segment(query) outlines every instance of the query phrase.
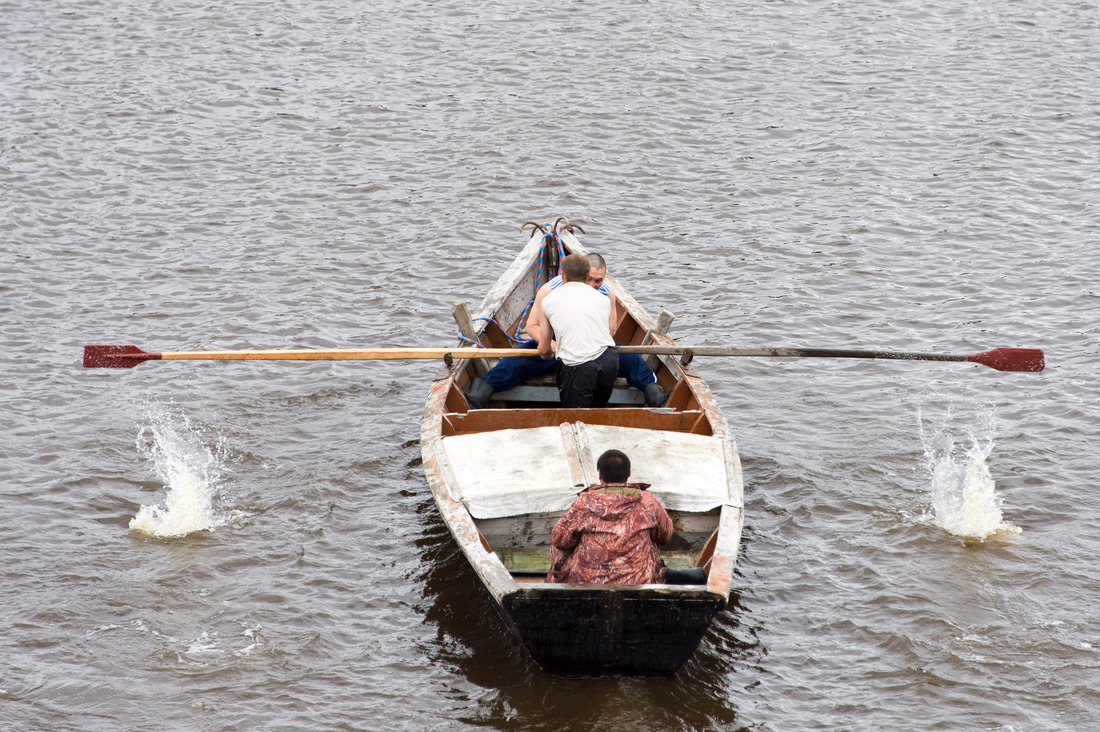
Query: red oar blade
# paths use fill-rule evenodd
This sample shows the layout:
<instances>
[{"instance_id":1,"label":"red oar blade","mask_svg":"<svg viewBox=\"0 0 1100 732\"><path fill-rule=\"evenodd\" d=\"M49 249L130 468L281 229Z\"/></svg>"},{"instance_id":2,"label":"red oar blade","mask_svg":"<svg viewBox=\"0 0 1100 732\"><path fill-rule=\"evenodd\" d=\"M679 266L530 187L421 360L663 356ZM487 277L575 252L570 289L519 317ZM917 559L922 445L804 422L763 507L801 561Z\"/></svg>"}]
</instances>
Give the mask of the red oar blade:
<instances>
[{"instance_id":1,"label":"red oar blade","mask_svg":"<svg viewBox=\"0 0 1100 732\"><path fill-rule=\"evenodd\" d=\"M133 345L86 345L84 349L83 364L84 368L132 368L145 360L161 360L161 353L146 352Z\"/></svg>"},{"instance_id":2,"label":"red oar blade","mask_svg":"<svg viewBox=\"0 0 1100 732\"><path fill-rule=\"evenodd\" d=\"M1000 371L1037 372L1043 371L1045 367L1045 357L1042 350L1029 348L1016 348L1004 347L977 354L971 354L966 357L967 361L973 362L985 365Z\"/></svg>"}]
</instances>

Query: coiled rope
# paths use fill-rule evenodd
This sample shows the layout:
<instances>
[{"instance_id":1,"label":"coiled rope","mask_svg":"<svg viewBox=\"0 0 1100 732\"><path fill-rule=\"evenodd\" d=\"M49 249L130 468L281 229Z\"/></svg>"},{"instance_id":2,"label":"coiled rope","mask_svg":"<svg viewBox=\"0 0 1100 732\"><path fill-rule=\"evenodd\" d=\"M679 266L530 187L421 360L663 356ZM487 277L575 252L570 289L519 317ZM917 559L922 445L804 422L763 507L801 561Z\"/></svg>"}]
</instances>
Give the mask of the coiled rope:
<instances>
[{"instance_id":1,"label":"coiled rope","mask_svg":"<svg viewBox=\"0 0 1100 732\"><path fill-rule=\"evenodd\" d=\"M541 247L538 268L535 279L535 292L520 314L518 323L525 323L544 275L549 280L549 267L546 261L546 255L549 250L548 243L553 243L559 263L565 255L565 250L557 231L552 228L552 224L547 221L542 228L544 234ZM530 343L530 338L520 338L511 334L493 318L484 316L471 319L475 321L484 321L496 324L499 330L506 335L514 348ZM482 344L464 335L461 331L456 329L457 336L460 342L473 347L484 348ZM574 229L573 225L567 225L560 230L573 233Z\"/></svg>"}]
</instances>

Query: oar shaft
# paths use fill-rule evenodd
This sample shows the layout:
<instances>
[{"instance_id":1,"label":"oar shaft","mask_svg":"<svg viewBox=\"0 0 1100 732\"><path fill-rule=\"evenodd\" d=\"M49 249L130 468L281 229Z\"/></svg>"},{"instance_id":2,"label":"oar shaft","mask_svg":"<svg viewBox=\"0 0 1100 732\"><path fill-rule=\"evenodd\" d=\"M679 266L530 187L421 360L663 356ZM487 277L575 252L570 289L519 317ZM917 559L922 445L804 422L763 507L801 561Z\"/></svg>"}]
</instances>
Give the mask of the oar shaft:
<instances>
[{"instance_id":1,"label":"oar shaft","mask_svg":"<svg viewBox=\"0 0 1100 732\"><path fill-rule=\"evenodd\" d=\"M86 368L131 368L145 361L174 360L213 360L230 361L273 360L395 360L453 358L497 358L521 356L538 356L537 349L492 348L488 349L472 347L438 348L411 348L405 347L361 349L304 349L231 351L148 352L132 345L106 345L94 344L85 346L83 364Z\"/></svg>"},{"instance_id":2,"label":"oar shaft","mask_svg":"<svg viewBox=\"0 0 1100 732\"><path fill-rule=\"evenodd\" d=\"M458 347L454 348L411 347L407 348L343 349L320 350L300 349L248 351L215 351L169 352L158 354L162 360L400 360L437 359L449 355L454 358L499 358L539 355L535 349ZM681 356L689 352L698 357L789 357L795 358L816 357L948 361L967 361L966 355L802 348L762 348L706 346L653 346L617 346L615 351L625 354Z\"/></svg>"},{"instance_id":3,"label":"oar shaft","mask_svg":"<svg viewBox=\"0 0 1100 732\"><path fill-rule=\"evenodd\" d=\"M762 348L707 346L629 346L616 349L621 353L671 355L716 356L781 357L794 358L843 358L905 360L912 361L969 362L981 364L1000 371L1041 372L1045 367L1045 355L1041 349L1008 347L996 348L985 352L967 355L935 353L813 348Z\"/></svg>"},{"instance_id":4,"label":"oar shaft","mask_svg":"<svg viewBox=\"0 0 1100 732\"><path fill-rule=\"evenodd\" d=\"M496 358L532 355L539 355L536 349L458 347L454 348L413 348L344 349L323 350L305 349L284 350L167 352L158 355L164 360L401 360L438 359L448 355L456 359L471 358Z\"/></svg>"},{"instance_id":5,"label":"oar shaft","mask_svg":"<svg viewBox=\"0 0 1100 732\"><path fill-rule=\"evenodd\" d=\"M789 357L800 358L809 357L882 359L948 361L967 361L966 355L838 349L802 348L763 348L741 347L699 346L620 346L615 349L620 353L626 353L644 355L683 355L689 352L696 356L736 357Z\"/></svg>"},{"instance_id":6,"label":"oar shaft","mask_svg":"<svg viewBox=\"0 0 1100 732\"><path fill-rule=\"evenodd\" d=\"M451 348L420 347L395 347L366 349L300 349L233 351L199 351L154 353L141 351L104 354L106 358L137 361L154 360L396 360L437 359L449 355L454 358L500 358L538 355L537 349L459 347ZM829 357L883 359L951 361L967 361L966 355L855 350L799 348L769 348L702 346L617 346L615 351L625 354L681 356L689 352L696 356L729 357Z\"/></svg>"}]
</instances>

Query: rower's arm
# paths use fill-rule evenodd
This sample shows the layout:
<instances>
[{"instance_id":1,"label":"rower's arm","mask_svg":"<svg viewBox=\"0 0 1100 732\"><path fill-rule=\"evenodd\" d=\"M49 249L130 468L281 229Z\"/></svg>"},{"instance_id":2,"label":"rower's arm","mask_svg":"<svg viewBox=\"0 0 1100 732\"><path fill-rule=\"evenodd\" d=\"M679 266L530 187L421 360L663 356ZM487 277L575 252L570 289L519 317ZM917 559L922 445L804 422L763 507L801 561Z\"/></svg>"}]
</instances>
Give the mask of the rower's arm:
<instances>
[{"instance_id":1,"label":"rower's arm","mask_svg":"<svg viewBox=\"0 0 1100 732\"><path fill-rule=\"evenodd\" d=\"M612 338L614 340L616 328L618 323L617 312L618 306L617 299L613 293L609 293L608 297L611 305L610 312L609 331Z\"/></svg>"},{"instance_id":2,"label":"rower's arm","mask_svg":"<svg viewBox=\"0 0 1100 732\"><path fill-rule=\"evenodd\" d=\"M538 348L539 354L542 359L547 360L554 358L553 340L553 330L544 312L540 307L539 314L538 330L539 334L538 341Z\"/></svg>"},{"instance_id":3,"label":"rower's arm","mask_svg":"<svg viewBox=\"0 0 1100 732\"><path fill-rule=\"evenodd\" d=\"M538 290L535 297L530 311L525 329L528 337L536 341L540 341L540 323L543 316L542 302L546 295L550 290L549 283L544 283Z\"/></svg>"}]
</instances>

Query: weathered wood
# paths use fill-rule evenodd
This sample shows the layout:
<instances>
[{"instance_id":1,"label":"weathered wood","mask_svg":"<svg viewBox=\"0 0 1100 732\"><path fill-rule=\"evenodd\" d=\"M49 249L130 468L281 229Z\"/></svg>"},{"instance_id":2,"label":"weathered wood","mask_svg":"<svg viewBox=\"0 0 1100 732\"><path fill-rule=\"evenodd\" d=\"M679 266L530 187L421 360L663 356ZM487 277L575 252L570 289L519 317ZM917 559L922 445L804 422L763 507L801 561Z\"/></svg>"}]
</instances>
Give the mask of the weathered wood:
<instances>
[{"instance_id":1,"label":"weathered wood","mask_svg":"<svg viewBox=\"0 0 1100 732\"><path fill-rule=\"evenodd\" d=\"M560 426L564 454L568 462L573 485L582 488L589 484L587 467L585 463L586 454L582 454L581 447L576 434L575 425L563 422Z\"/></svg>"},{"instance_id":2,"label":"weathered wood","mask_svg":"<svg viewBox=\"0 0 1100 732\"><path fill-rule=\"evenodd\" d=\"M551 564L549 547L492 547L494 551L511 574L548 574ZM686 569L696 566L696 556L694 552L687 550L661 550L661 557L667 567L674 569Z\"/></svg>"},{"instance_id":3,"label":"weathered wood","mask_svg":"<svg viewBox=\"0 0 1100 732\"><path fill-rule=\"evenodd\" d=\"M653 330L648 331L641 345L651 345L654 340L654 335L661 336L666 336L675 317L673 313L662 307L659 313L656 326ZM659 356L651 354L644 357L649 369L655 372L659 369Z\"/></svg>"},{"instance_id":4,"label":"weathered wood","mask_svg":"<svg viewBox=\"0 0 1100 732\"><path fill-rule=\"evenodd\" d=\"M667 335L671 325L675 317L673 313L662 307L659 314L656 327L653 332L659 335Z\"/></svg>"},{"instance_id":5,"label":"weathered wood","mask_svg":"<svg viewBox=\"0 0 1100 732\"><path fill-rule=\"evenodd\" d=\"M473 325L472 317L468 306L462 301L457 301L452 304L452 313L461 334L467 339L473 343L484 346ZM470 361L476 376L484 376L491 367L485 358L475 358Z\"/></svg>"},{"instance_id":6,"label":"weathered wood","mask_svg":"<svg viewBox=\"0 0 1100 732\"><path fill-rule=\"evenodd\" d=\"M548 546L550 532L563 513L559 512L535 513L489 519L474 519L478 528L494 547L521 547ZM719 524L719 509L704 513L669 510L675 529L674 547L699 551ZM679 546L681 538L684 546Z\"/></svg>"},{"instance_id":7,"label":"weathered wood","mask_svg":"<svg viewBox=\"0 0 1100 732\"><path fill-rule=\"evenodd\" d=\"M696 419L704 413L697 410L690 411L658 410L646 408L609 408L603 409L482 409L445 415L446 428L444 435L491 431L501 429L525 429L558 425L567 422L579 421L588 424L605 425L669 431L691 432L696 426Z\"/></svg>"},{"instance_id":8,"label":"weathered wood","mask_svg":"<svg viewBox=\"0 0 1100 732\"><path fill-rule=\"evenodd\" d=\"M709 538L708 538L696 559L694 566L708 569L710 561L713 556L716 546L718 537L719 529L716 528Z\"/></svg>"},{"instance_id":9,"label":"weathered wood","mask_svg":"<svg viewBox=\"0 0 1100 732\"><path fill-rule=\"evenodd\" d=\"M691 381L685 378L678 381L673 389L669 392L665 407L677 410L684 410L689 408L689 404L697 409L698 405L691 405L695 397L691 387Z\"/></svg>"},{"instance_id":10,"label":"weathered wood","mask_svg":"<svg viewBox=\"0 0 1100 732\"><path fill-rule=\"evenodd\" d=\"M503 407L505 402L525 402L551 404L560 400L560 392L552 382L551 374L551 384L536 383L532 380L506 391L493 393L492 402L496 407ZM644 407L645 403L643 393L628 385L625 379L618 379L609 400L609 406L627 406Z\"/></svg>"},{"instance_id":11,"label":"weathered wood","mask_svg":"<svg viewBox=\"0 0 1100 732\"><path fill-rule=\"evenodd\" d=\"M454 347L450 348L430 347L381 347L362 349L297 349L275 350L172 352L153 354L160 360L215 360L238 361L265 360L302 360L306 361L329 360L430 360L441 359L448 355L456 359L515 357L537 355L537 349Z\"/></svg>"}]
</instances>

